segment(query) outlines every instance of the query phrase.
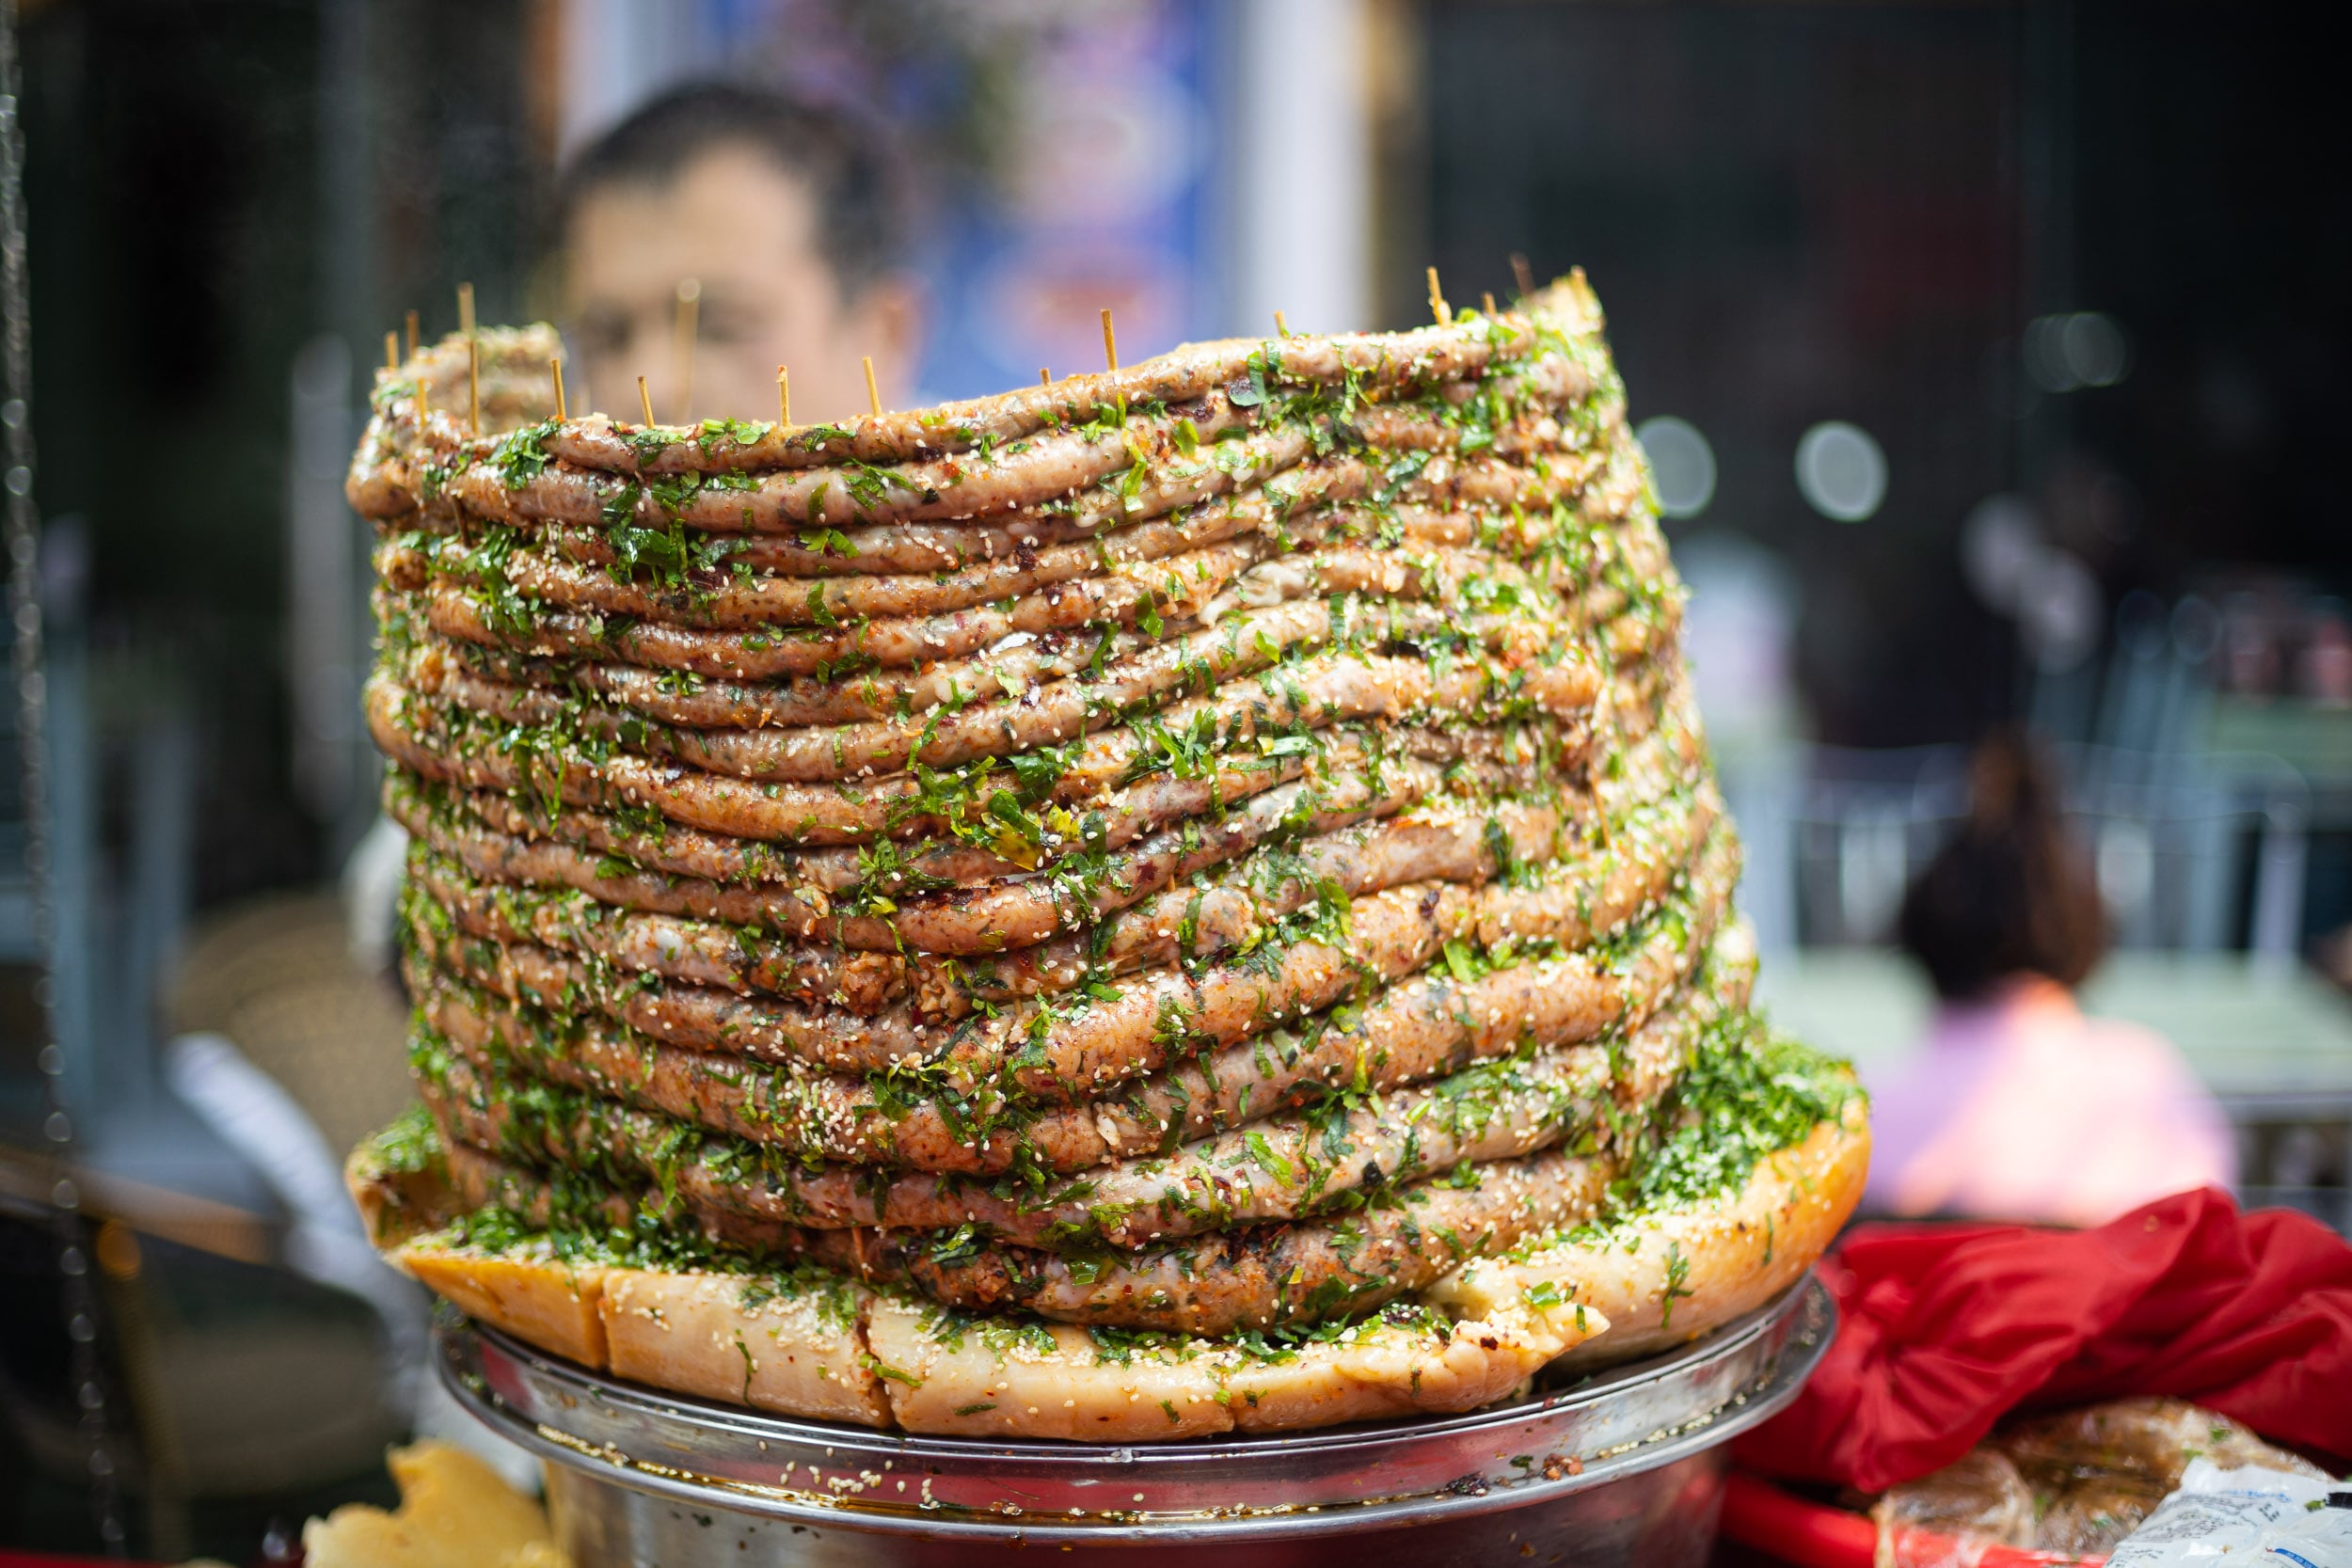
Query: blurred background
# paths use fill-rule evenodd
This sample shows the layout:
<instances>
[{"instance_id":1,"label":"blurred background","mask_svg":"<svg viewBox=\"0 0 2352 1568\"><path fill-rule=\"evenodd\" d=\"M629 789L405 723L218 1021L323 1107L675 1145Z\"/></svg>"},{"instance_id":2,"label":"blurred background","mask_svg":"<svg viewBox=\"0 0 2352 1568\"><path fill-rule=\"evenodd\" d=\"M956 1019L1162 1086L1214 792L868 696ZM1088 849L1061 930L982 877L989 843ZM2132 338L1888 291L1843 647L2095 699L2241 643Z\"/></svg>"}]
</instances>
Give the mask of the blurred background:
<instances>
[{"instance_id":1,"label":"blurred background","mask_svg":"<svg viewBox=\"0 0 2352 1568\"><path fill-rule=\"evenodd\" d=\"M405 1099L402 1008L384 969L385 924L338 893L369 841L377 768L355 701L368 656L367 534L341 495L381 335L415 309L429 335L453 328L461 280L489 323L553 314L549 197L566 154L671 84L723 72L858 106L903 137L922 184L923 399L977 395L1093 360L1107 303L1130 359L1203 336L1413 324L1434 262L1456 301L1581 264L1598 290L1692 603L1688 633L1711 733L1750 853L1743 900L1767 946L1765 997L1782 1023L1871 1067L1921 1035L1933 996L1888 942L1905 887L1967 810L1967 747L1995 723L2026 721L2051 750L2117 942L2084 1006L2162 1028L2231 1117L2244 1196L2352 1222L2352 531L2343 432L2352 425L2352 211L2328 55L2276 9L2135 4L1618 5L1549 0L23 0L19 26L40 550L25 580L45 629L43 734L0 767L0 1543L90 1548L107 1518L138 1555L252 1558L267 1532L347 1497L382 1497L381 1447L418 1420L419 1303L376 1266L341 1209L333 1162ZM50 805L45 901L27 875L23 765L29 752Z\"/></svg>"}]
</instances>

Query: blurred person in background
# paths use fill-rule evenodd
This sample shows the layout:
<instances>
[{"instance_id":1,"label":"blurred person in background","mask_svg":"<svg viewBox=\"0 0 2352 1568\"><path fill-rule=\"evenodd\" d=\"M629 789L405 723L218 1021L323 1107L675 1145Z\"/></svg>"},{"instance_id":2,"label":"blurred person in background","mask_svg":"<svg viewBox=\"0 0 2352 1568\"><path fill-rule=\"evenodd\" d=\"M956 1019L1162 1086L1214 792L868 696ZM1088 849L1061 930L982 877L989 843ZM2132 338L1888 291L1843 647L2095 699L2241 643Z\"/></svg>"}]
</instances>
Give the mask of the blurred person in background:
<instances>
[{"instance_id":1,"label":"blurred person in background","mask_svg":"<svg viewBox=\"0 0 2352 1568\"><path fill-rule=\"evenodd\" d=\"M634 381L643 373L657 417L669 423L702 418L775 419L777 365L788 365L797 421L846 420L867 409L864 359L870 356L882 397L911 392L921 347L921 293L906 267L910 220L900 168L887 144L846 117L756 86L707 81L676 87L629 115L588 146L558 179L556 206L576 402L632 420L639 418ZM395 973L398 891L407 835L382 817L345 867L343 889L353 953L377 973ZM219 1106L224 1128L258 1162L287 1144L285 1132L262 1115L276 1104L224 1064L202 1078L183 1074L183 1093ZM456 1437L516 1477L532 1472L529 1457L482 1434L426 1377L417 1429ZM330 1155L310 1162L327 1173L311 1218L322 1224L351 1219ZM680 353L681 286L691 284L695 338L691 357Z\"/></svg>"},{"instance_id":2,"label":"blurred person in background","mask_svg":"<svg viewBox=\"0 0 2352 1568\"><path fill-rule=\"evenodd\" d=\"M847 419L867 410L863 359L870 356L884 405L912 392L922 348L922 293L909 266L913 216L905 170L888 139L846 115L755 84L705 79L670 89L600 134L558 177L554 206L574 409L593 407L628 421L640 418L634 381L643 374L658 420L776 418L778 365L788 367L794 420L803 423ZM346 864L343 879L353 951L368 968L389 974L395 967L395 908L407 835L381 817ZM681 354L681 289L691 286L692 353Z\"/></svg>"},{"instance_id":3,"label":"blurred person in background","mask_svg":"<svg viewBox=\"0 0 2352 1568\"><path fill-rule=\"evenodd\" d=\"M910 215L901 165L880 134L842 114L754 85L707 80L675 88L632 113L582 150L560 180L555 209L564 265L566 335L592 406L628 420L639 417L634 380L644 374L657 417L669 423L702 418L774 419L778 365L788 366L795 421L843 420L868 409L863 359L869 356L885 408L913 394L922 336L922 293L907 268ZM691 358L680 352L682 296L692 300Z\"/></svg>"},{"instance_id":4,"label":"blurred person in background","mask_svg":"<svg viewBox=\"0 0 2352 1568\"><path fill-rule=\"evenodd\" d=\"M2055 782L2024 736L2003 732L1981 745L1973 762L1969 816L1908 890L1898 923L1900 944L1926 968L1940 1003L1924 1047L1872 1090L1875 1156L1866 1204L1878 1212L2096 1226L2169 1193L2234 1181L2234 1144L2224 1116L2173 1044L2141 1025L2085 1016L2072 992L2105 955L2107 926L2089 858L2065 832Z\"/></svg>"}]
</instances>

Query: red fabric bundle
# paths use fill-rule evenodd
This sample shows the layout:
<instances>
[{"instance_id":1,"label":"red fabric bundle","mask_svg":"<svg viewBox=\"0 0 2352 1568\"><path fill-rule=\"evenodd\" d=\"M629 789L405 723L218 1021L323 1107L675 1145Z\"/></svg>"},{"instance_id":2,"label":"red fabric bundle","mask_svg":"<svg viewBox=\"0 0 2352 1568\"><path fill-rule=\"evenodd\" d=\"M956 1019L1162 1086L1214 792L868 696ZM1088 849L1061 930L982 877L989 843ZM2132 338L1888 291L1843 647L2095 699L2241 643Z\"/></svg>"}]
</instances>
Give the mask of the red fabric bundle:
<instances>
[{"instance_id":1,"label":"red fabric bundle","mask_svg":"<svg viewBox=\"0 0 2352 1568\"><path fill-rule=\"evenodd\" d=\"M2091 1231L2055 1231L2020 1227L1878 1225L1857 1227L1820 1270L1840 1303L1838 1338L1794 1406L1738 1441L1740 1463L1763 1474L1880 1490L1955 1462L2012 1410L2073 1405L2131 1395L2176 1395L2217 1411L2340 1470L2352 1463L2352 1246L2309 1217L2280 1210L2241 1213L2224 1192L2209 1189L2162 1199Z\"/></svg>"}]
</instances>

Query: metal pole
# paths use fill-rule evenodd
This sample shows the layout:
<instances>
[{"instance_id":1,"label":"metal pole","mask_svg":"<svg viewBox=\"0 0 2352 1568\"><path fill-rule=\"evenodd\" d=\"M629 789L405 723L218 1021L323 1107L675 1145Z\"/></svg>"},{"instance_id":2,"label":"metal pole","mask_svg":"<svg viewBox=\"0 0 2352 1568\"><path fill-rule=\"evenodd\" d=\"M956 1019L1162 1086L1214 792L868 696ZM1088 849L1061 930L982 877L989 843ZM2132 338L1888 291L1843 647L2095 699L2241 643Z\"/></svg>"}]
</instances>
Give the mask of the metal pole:
<instances>
[{"instance_id":1,"label":"metal pole","mask_svg":"<svg viewBox=\"0 0 2352 1568\"><path fill-rule=\"evenodd\" d=\"M40 524L33 493L35 455L30 420L30 346L20 57L17 0L0 0L0 489L5 489L5 537L25 826L26 872L33 891L35 940L43 962L40 991L48 1038L39 1055L46 1101L43 1121L64 1315L70 1344L69 1378L80 1410L95 1520L102 1542L111 1556L124 1556L127 1537L98 1344L102 1316L93 1276L94 1259L70 1162L75 1128L64 1093L67 1057L56 1029L56 931L53 910L47 723L39 552Z\"/></svg>"}]
</instances>

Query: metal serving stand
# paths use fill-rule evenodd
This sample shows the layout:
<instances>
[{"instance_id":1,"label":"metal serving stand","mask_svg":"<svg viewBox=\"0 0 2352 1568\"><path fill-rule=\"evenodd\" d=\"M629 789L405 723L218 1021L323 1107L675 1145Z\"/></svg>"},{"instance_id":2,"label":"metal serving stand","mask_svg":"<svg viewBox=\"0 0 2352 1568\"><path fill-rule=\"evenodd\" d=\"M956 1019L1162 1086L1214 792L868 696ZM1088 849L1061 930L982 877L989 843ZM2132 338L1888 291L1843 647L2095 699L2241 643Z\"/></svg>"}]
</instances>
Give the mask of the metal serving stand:
<instances>
[{"instance_id":1,"label":"metal serving stand","mask_svg":"<svg viewBox=\"0 0 2352 1568\"><path fill-rule=\"evenodd\" d=\"M1466 1416L1215 1440L1119 1447L930 1437L780 1418L648 1390L553 1359L446 1311L437 1325L437 1366L456 1398L493 1429L543 1457L554 1531L580 1568L627 1564L947 1564L969 1568L1043 1554L1114 1559L1133 1568L1216 1558L1220 1568L1346 1561L1352 1568L1499 1563L1693 1565L1705 1562L1714 1536L1730 1437L1788 1403L1827 1347L1836 1319L1827 1292L1809 1278L1772 1303L1678 1351Z\"/></svg>"}]
</instances>

